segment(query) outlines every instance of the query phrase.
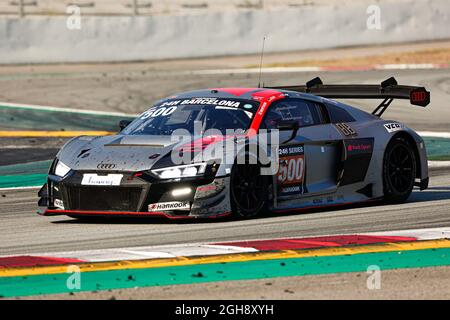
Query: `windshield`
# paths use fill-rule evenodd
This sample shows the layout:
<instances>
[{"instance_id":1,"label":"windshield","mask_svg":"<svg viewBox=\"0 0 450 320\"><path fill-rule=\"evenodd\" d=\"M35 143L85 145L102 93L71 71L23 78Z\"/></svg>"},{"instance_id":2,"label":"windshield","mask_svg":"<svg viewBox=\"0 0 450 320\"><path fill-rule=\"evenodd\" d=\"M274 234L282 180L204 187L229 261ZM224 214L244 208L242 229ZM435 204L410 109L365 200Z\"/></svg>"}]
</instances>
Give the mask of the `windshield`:
<instances>
[{"instance_id":1,"label":"windshield","mask_svg":"<svg viewBox=\"0 0 450 320\"><path fill-rule=\"evenodd\" d=\"M176 130L185 129L191 134L200 133L213 129L220 131L222 134L226 134L226 130L239 130L244 131L248 129L258 106L258 102L250 100L238 99L198 98L165 100L142 114L121 132L121 134L128 135L170 135ZM200 129L201 132L194 132L194 123L197 131Z\"/></svg>"}]
</instances>

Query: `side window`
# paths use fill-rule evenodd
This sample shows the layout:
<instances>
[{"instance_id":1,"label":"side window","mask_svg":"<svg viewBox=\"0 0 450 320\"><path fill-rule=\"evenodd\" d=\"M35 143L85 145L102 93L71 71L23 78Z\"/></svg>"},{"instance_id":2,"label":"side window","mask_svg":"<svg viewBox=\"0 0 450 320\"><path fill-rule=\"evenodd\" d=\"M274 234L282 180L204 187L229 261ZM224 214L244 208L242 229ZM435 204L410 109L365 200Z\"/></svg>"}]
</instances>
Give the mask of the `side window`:
<instances>
[{"instance_id":1,"label":"side window","mask_svg":"<svg viewBox=\"0 0 450 320\"><path fill-rule=\"evenodd\" d=\"M314 103L300 99L288 98L274 102L270 107L263 121L262 128L271 129L275 129L280 121L287 120L294 120L298 122L300 127L316 125L324 123L323 117L320 111L320 107Z\"/></svg>"},{"instance_id":2,"label":"side window","mask_svg":"<svg viewBox=\"0 0 450 320\"><path fill-rule=\"evenodd\" d=\"M330 118L330 123L334 123L352 122L356 120L345 110L339 107L327 104L326 107L328 111Z\"/></svg>"}]
</instances>

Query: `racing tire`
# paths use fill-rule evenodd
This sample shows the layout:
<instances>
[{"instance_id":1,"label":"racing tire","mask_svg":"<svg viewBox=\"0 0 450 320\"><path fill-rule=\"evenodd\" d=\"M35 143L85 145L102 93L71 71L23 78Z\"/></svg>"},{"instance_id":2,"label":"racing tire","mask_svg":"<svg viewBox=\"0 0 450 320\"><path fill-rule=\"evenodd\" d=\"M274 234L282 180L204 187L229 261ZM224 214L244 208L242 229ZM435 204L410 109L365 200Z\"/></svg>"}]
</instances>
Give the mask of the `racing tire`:
<instances>
[{"instance_id":1,"label":"racing tire","mask_svg":"<svg viewBox=\"0 0 450 320\"><path fill-rule=\"evenodd\" d=\"M383 162L383 176L384 196L384 200L389 203L402 203L408 199L413 189L416 175L416 161L413 149L407 141L400 137L396 137L390 141L385 151Z\"/></svg>"},{"instance_id":2,"label":"racing tire","mask_svg":"<svg viewBox=\"0 0 450 320\"><path fill-rule=\"evenodd\" d=\"M265 210L267 206L268 182L267 176L261 175L260 165L256 164L235 164L232 169L230 183L230 197L233 215L239 218L250 218L256 216Z\"/></svg>"}]
</instances>

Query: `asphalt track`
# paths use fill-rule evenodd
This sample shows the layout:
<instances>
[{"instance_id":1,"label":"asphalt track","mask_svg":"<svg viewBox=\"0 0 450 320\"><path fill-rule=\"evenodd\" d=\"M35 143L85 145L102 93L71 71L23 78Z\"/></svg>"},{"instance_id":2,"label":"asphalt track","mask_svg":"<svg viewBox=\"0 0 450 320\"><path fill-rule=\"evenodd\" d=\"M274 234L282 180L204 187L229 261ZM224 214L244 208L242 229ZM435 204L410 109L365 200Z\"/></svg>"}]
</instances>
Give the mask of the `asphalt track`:
<instances>
[{"instance_id":1,"label":"asphalt track","mask_svg":"<svg viewBox=\"0 0 450 320\"><path fill-rule=\"evenodd\" d=\"M161 220L132 220L104 221L85 223L63 216L53 217L41 217L36 214L36 190L13 190L0 192L1 207L0 212L0 253L4 255L122 247L200 242L241 240L288 237L301 237L318 235L425 228L450 226L449 208L450 204L450 173L439 170L432 172L430 189L423 192L415 191L407 203L396 205L369 206L348 208L337 210L319 210L307 214L275 215L243 221L188 222L184 223Z\"/></svg>"}]
</instances>

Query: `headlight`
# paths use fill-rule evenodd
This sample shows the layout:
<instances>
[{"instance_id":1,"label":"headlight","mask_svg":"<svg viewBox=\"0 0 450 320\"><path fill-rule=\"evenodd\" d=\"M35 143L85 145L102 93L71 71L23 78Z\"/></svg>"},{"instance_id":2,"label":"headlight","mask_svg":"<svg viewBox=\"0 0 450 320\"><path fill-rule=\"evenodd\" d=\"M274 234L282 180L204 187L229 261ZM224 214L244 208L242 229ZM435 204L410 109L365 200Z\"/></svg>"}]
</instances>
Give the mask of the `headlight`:
<instances>
[{"instance_id":1,"label":"headlight","mask_svg":"<svg viewBox=\"0 0 450 320\"><path fill-rule=\"evenodd\" d=\"M184 165L158 169L151 170L151 172L157 176L161 179L172 179L188 177L193 177L204 174L206 169L206 163L199 163L201 164Z\"/></svg>"},{"instance_id":2,"label":"headlight","mask_svg":"<svg viewBox=\"0 0 450 320\"><path fill-rule=\"evenodd\" d=\"M58 176L60 177L64 177L72 169L60 161L58 161L57 165L56 165L54 173Z\"/></svg>"}]
</instances>

